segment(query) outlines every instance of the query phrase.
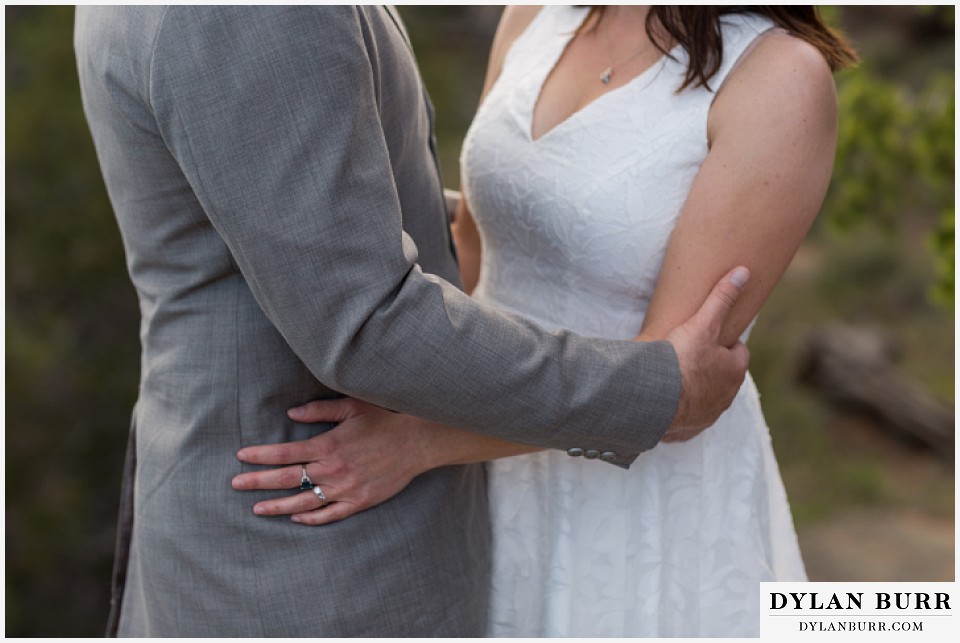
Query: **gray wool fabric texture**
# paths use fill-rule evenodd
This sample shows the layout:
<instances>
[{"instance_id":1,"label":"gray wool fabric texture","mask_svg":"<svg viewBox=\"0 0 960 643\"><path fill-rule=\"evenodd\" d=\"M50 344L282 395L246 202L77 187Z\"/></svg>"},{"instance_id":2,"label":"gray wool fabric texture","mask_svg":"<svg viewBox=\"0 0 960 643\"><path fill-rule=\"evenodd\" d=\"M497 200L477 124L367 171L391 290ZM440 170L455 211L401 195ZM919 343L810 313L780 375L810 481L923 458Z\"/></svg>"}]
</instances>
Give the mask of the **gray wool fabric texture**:
<instances>
[{"instance_id":1,"label":"gray wool fabric texture","mask_svg":"<svg viewBox=\"0 0 960 643\"><path fill-rule=\"evenodd\" d=\"M85 6L77 8L75 47L85 109L142 310L142 367L122 498L111 631L123 636L483 636L489 589L490 537L483 465L444 467L422 475L394 499L341 522L314 528L252 514L253 503L282 493L232 491L231 477L254 468L234 457L242 446L303 439L331 427L292 423L284 411L310 400L348 395L473 431L551 448L587 447L616 453L619 467L656 444L675 413L681 383L675 354L668 343L638 344L546 332L531 322L482 307L462 293L445 212L432 132L433 114L402 26L393 11L380 7Z\"/></svg>"}]
</instances>

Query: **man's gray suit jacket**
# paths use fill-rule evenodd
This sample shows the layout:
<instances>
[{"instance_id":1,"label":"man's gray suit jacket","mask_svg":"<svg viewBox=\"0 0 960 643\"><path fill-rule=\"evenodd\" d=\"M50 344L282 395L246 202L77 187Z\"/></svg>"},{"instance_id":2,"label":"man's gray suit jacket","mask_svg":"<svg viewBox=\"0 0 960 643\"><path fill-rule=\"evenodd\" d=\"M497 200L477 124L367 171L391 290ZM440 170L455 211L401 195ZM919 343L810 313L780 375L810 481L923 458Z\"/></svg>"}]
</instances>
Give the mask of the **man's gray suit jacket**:
<instances>
[{"instance_id":1,"label":"man's gray suit jacket","mask_svg":"<svg viewBox=\"0 0 960 643\"><path fill-rule=\"evenodd\" d=\"M77 9L75 45L85 109L141 306L142 369L121 518L115 598L122 636L478 636L483 634L489 581L490 539L483 466L446 467L427 473L390 501L334 525L307 528L282 517L256 517L250 507L277 492L235 492L230 478L253 467L239 463L234 454L243 446L306 438L330 426L293 424L284 410L312 399L346 395L489 435L551 448L580 447L615 453L621 467L656 444L675 413L680 385L676 356L669 345L608 341L547 332L530 322L483 308L457 289L458 276L436 164L430 107L403 29L392 11L377 7L127 7Z\"/></svg>"}]
</instances>

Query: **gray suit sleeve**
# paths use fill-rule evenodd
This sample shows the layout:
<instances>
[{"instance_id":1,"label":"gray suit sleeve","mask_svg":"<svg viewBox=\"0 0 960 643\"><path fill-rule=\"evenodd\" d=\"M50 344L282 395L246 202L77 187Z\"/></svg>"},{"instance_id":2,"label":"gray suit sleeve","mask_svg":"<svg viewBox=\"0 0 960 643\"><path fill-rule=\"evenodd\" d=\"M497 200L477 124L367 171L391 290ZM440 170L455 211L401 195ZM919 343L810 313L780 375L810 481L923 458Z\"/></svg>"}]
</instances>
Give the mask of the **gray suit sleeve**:
<instances>
[{"instance_id":1,"label":"gray suit sleeve","mask_svg":"<svg viewBox=\"0 0 960 643\"><path fill-rule=\"evenodd\" d=\"M451 285L419 270L415 244L405 232L381 123L370 60L357 11L346 7L249 11L242 25L229 13L175 6L167 12L156 42L148 98L164 138L266 315L316 377L330 388L382 406L510 440L554 448L582 447L617 453L614 463L624 465L657 443L674 415L679 396L679 372L673 347L664 342L647 344L583 338L566 332L550 333L527 321L482 307Z\"/></svg>"}]
</instances>

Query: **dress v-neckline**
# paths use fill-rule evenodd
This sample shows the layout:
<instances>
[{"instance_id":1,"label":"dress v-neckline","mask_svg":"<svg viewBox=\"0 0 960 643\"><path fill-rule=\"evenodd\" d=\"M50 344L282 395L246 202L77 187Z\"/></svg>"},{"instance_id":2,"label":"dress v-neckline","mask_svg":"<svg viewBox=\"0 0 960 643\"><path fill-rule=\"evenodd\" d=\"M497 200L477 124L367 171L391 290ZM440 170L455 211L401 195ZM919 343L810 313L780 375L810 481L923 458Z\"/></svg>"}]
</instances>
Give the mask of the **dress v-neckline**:
<instances>
[{"instance_id":1,"label":"dress v-neckline","mask_svg":"<svg viewBox=\"0 0 960 643\"><path fill-rule=\"evenodd\" d=\"M578 18L567 40L561 45L546 72L541 78L533 95L533 101L528 110L529 117L525 130L529 142L536 145L581 115L595 104L602 101L605 97L619 93L636 84L640 79L649 75L656 69L662 68L668 58L672 57L678 46L674 47L668 54L661 56L649 66L622 85L599 95L565 117L548 130L542 133L537 137L533 137L534 121L536 109L542 98L543 90L546 83L554 72L572 42L574 37L582 26L589 14L589 8L582 8L583 15ZM548 11L550 7L546 6L540 11Z\"/></svg>"}]
</instances>

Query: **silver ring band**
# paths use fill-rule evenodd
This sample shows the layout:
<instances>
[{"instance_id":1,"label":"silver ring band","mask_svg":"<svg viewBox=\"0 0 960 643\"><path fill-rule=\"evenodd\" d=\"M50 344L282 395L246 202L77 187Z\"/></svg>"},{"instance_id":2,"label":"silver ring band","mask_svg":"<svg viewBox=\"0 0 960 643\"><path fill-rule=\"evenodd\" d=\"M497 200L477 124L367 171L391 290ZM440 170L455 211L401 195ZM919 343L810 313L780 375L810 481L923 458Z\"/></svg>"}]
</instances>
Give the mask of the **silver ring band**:
<instances>
[{"instance_id":1,"label":"silver ring band","mask_svg":"<svg viewBox=\"0 0 960 643\"><path fill-rule=\"evenodd\" d=\"M323 491L319 485L314 485L312 489L313 492L321 502L321 507L328 503L325 495Z\"/></svg>"}]
</instances>

